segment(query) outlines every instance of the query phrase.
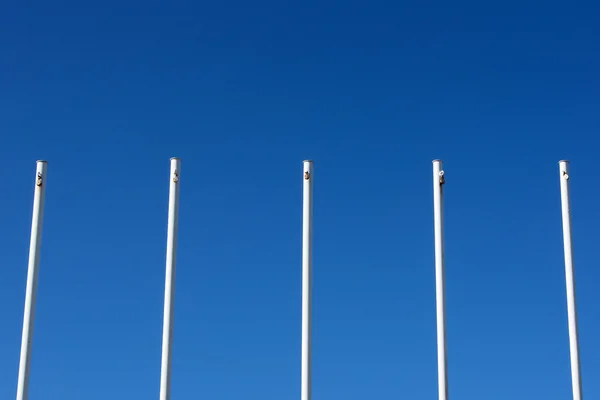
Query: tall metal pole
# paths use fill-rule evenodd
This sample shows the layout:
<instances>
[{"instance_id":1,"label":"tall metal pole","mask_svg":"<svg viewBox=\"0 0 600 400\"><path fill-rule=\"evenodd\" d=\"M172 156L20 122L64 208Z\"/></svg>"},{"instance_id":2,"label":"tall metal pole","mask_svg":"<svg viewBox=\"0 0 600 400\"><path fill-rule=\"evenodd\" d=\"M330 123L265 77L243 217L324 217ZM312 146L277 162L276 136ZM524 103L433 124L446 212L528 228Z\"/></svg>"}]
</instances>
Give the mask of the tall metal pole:
<instances>
[{"instance_id":1,"label":"tall metal pole","mask_svg":"<svg viewBox=\"0 0 600 400\"><path fill-rule=\"evenodd\" d=\"M313 162L307 159L303 164L303 234L302 239L303 243L302 256L302 343L301 376L301 400L311 400L312 394L311 348L312 322L312 242L313 184Z\"/></svg>"},{"instance_id":2,"label":"tall metal pole","mask_svg":"<svg viewBox=\"0 0 600 400\"><path fill-rule=\"evenodd\" d=\"M562 159L559 163L561 194L562 218L563 229L564 249L566 280L566 290L568 310L568 320L570 347L570 353L572 382L573 400L582 400L582 382L580 372L580 368L577 315L575 293L575 282L572 243L571 222L571 215L568 161Z\"/></svg>"},{"instance_id":3,"label":"tall metal pole","mask_svg":"<svg viewBox=\"0 0 600 400\"><path fill-rule=\"evenodd\" d=\"M40 257L42 229L46 182L47 174L47 161L37 161L34 200L29 255L25 304L21 348L17 393L16 400L27 400L28 398L31 355L37 287L38 276Z\"/></svg>"},{"instance_id":4,"label":"tall metal pole","mask_svg":"<svg viewBox=\"0 0 600 400\"><path fill-rule=\"evenodd\" d=\"M448 400L447 356L446 333L445 285L445 273L444 250L443 227L443 186L445 182L444 173L441 160L433 160L434 214L435 244L436 295L437 335L438 371L438 400Z\"/></svg>"},{"instance_id":5,"label":"tall metal pole","mask_svg":"<svg viewBox=\"0 0 600 400\"><path fill-rule=\"evenodd\" d=\"M176 252L178 220L180 181L181 160L177 158L172 158L170 165L170 175L169 180L170 184L169 199L168 222L165 287L163 333L160 396L160 400L170 400L171 378L172 343L173 323L173 317L175 284Z\"/></svg>"}]
</instances>

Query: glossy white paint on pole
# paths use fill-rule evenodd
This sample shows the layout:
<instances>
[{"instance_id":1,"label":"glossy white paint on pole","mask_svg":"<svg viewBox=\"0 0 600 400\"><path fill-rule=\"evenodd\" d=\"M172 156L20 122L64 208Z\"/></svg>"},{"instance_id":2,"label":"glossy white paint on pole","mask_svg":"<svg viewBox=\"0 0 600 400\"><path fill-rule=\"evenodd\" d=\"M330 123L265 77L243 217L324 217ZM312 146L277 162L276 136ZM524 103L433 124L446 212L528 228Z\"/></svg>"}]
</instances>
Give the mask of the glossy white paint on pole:
<instances>
[{"instance_id":1,"label":"glossy white paint on pole","mask_svg":"<svg viewBox=\"0 0 600 400\"><path fill-rule=\"evenodd\" d=\"M312 394L311 342L312 328L312 243L313 179L313 162L307 159L303 164L303 231L302 240L303 244L302 253L302 344L301 367L301 400L311 400Z\"/></svg>"},{"instance_id":2,"label":"glossy white paint on pole","mask_svg":"<svg viewBox=\"0 0 600 400\"><path fill-rule=\"evenodd\" d=\"M170 400L171 379L173 319L175 284L176 255L179 201L181 161L177 158L171 158L169 182L170 182L168 217L166 265L165 288L162 351L160 395L160 400Z\"/></svg>"},{"instance_id":3,"label":"glossy white paint on pole","mask_svg":"<svg viewBox=\"0 0 600 400\"><path fill-rule=\"evenodd\" d=\"M40 258L42 227L45 196L45 190L47 179L47 161L37 161L33 211L29 255L27 281L24 314L19 370L16 400L28 400L28 395L32 344L38 275Z\"/></svg>"},{"instance_id":4,"label":"glossy white paint on pole","mask_svg":"<svg viewBox=\"0 0 600 400\"><path fill-rule=\"evenodd\" d=\"M566 281L566 289L568 312L568 322L570 346L570 352L573 400L583 400L580 367L577 318L575 291L575 282L572 243L571 222L571 213L569 183L569 176L568 161L562 159L559 163L562 215L564 250Z\"/></svg>"},{"instance_id":5,"label":"glossy white paint on pole","mask_svg":"<svg viewBox=\"0 0 600 400\"><path fill-rule=\"evenodd\" d=\"M438 374L438 400L448 400L447 356L446 333L445 281L445 272L443 228L443 186L445 182L444 174L441 160L433 160L434 213L435 245L436 296L437 332Z\"/></svg>"}]
</instances>

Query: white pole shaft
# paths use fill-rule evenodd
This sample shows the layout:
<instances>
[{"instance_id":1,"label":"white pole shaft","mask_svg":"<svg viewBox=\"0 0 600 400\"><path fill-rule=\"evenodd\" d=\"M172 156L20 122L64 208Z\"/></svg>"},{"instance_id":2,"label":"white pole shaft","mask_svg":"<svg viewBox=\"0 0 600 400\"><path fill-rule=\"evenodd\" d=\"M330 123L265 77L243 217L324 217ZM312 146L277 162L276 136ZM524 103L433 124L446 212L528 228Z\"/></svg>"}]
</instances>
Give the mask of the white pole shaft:
<instances>
[{"instance_id":1,"label":"white pole shaft","mask_svg":"<svg viewBox=\"0 0 600 400\"><path fill-rule=\"evenodd\" d=\"M47 161L37 161L34 200L29 255L27 280L23 327L17 393L16 400L28 400L32 341L33 336L37 286L40 256L43 216L45 196L45 190L47 178Z\"/></svg>"},{"instance_id":2,"label":"white pole shaft","mask_svg":"<svg viewBox=\"0 0 600 400\"><path fill-rule=\"evenodd\" d=\"M443 185L445 181L441 160L433 160L434 214L435 240L435 260L436 282L436 303L437 325L437 342L438 364L438 400L448 400L447 356L446 333L445 281L445 272L443 226Z\"/></svg>"},{"instance_id":3,"label":"white pole shaft","mask_svg":"<svg viewBox=\"0 0 600 400\"><path fill-rule=\"evenodd\" d=\"M568 322L570 346L570 353L572 382L573 400L582 400L582 384L580 372L579 346L578 339L577 313L576 306L574 269L572 243L571 220L571 215L568 161L559 161L561 195L562 217L563 228L564 250L566 281L566 290L568 310Z\"/></svg>"},{"instance_id":4,"label":"white pole shaft","mask_svg":"<svg viewBox=\"0 0 600 400\"><path fill-rule=\"evenodd\" d=\"M173 157L171 160L169 181L170 183L168 217L166 265L165 288L162 350L160 400L170 400L171 384L172 346L174 300L175 286L176 254L179 200L181 160Z\"/></svg>"},{"instance_id":5,"label":"white pole shaft","mask_svg":"<svg viewBox=\"0 0 600 400\"><path fill-rule=\"evenodd\" d=\"M311 341L312 331L312 225L313 203L313 162L308 160L303 162L303 234L302 239L303 243L302 256L302 338L301 373L301 400L311 400L312 396L312 370L311 366L312 354L312 345Z\"/></svg>"}]
</instances>

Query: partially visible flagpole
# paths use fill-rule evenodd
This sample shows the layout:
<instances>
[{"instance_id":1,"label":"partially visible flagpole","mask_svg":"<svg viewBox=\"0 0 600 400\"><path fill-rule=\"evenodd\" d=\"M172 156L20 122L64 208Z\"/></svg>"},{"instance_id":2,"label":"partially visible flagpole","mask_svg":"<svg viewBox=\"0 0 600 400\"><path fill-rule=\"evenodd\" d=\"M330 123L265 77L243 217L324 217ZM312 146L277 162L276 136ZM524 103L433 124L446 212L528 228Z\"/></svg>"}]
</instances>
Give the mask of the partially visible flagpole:
<instances>
[{"instance_id":1,"label":"partially visible flagpole","mask_svg":"<svg viewBox=\"0 0 600 400\"><path fill-rule=\"evenodd\" d=\"M575 289L575 281L572 242L570 192L569 183L570 179L569 172L569 162L565 160L560 160L559 165L560 183L564 249L566 284L566 291L568 311L568 322L570 346L571 373L572 379L573 400L583 400L582 385L580 366L577 316Z\"/></svg>"},{"instance_id":2,"label":"partially visible flagpole","mask_svg":"<svg viewBox=\"0 0 600 400\"><path fill-rule=\"evenodd\" d=\"M27 281L24 314L18 382L16 400L27 400L29 391L29 382L34 322L38 276L40 259L42 230L45 196L45 189L47 182L47 161L37 161L35 183L34 200L29 255Z\"/></svg>"},{"instance_id":3,"label":"partially visible flagpole","mask_svg":"<svg viewBox=\"0 0 600 400\"><path fill-rule=\"evenodd\" d=\"M312 396L312 377L311 362L312 344L311 342L312 332L312 229L313 193L313 161L307 160L303 162L303 210L302 261L302 344L301 367L301 400L311 400Z\"/></svg>"},{"instance_id":4,"label":"partially visible flagpole","mask_svg":"<svg viewBox=\"0 0 600 400\"><path fill-rule=\"evenodd\" d=\"M170 184L168 214L167 242L166 265L163 326L162 353L161 369L160 400L170 400L171 385L173 320L175 285L176 256L179 201L180 183L181 160L177 158L171 158L169 181Z\"/></svg>"},{"instance_id":5,"label":"partially visible flagpole","mask_svg":"<svg viewBox=\"0 0 600 400\"><path fill-rule=\"evenodd\" d=\"M434 213L435 247L436 294L437 339L438 369L438 400L448 400L447 352L446 335L446 318L445 295L445 272L444 249L444 241L443 234L444 230L443 219L443 186L445 182L444 173L441 160L433 160L433 169Z\"/></svg>"}]
</instances>

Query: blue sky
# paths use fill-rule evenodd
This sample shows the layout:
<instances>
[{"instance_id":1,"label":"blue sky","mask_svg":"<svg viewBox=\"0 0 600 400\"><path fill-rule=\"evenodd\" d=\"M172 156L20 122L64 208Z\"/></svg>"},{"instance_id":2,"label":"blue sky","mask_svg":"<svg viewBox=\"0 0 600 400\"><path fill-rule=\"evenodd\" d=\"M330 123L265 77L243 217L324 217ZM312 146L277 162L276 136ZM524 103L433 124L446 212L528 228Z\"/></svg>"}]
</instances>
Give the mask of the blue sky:
<instances>
[{"instance_id":1,"label":"blue sky","mask_svg":"<svg viewBox=\"0 0 600 400\"><path fill-rule=\"evenodd\" d=\"M558 159L571 159L574 241L584 393L587 399L600 398L600 298L597 253L598 173L600 66L600 9L597 3L529 2L275 2L29 2L6 1L0 7L0 183L1 270L0 289L0 399L15 398L36 158L50 160L33 352L30 399L158 399L168 190L169 157L182 157L180 220L173 364L173 399L299 399L300 375L301 207L302 159L315 159L313 389L315 399L433 399L437 397L431 159L444 158L449 371L451 397L465 400L568 399L571 395L558 170Z\"/></svg>"}]
</instances>

